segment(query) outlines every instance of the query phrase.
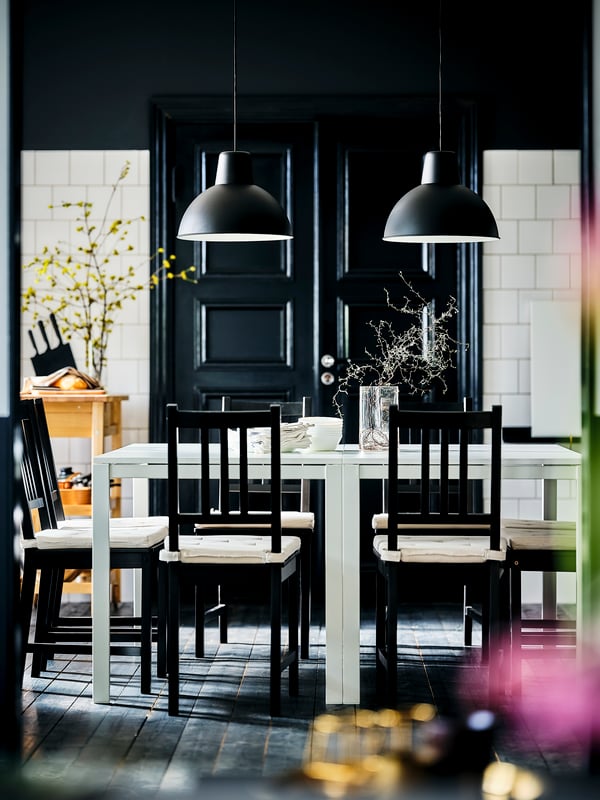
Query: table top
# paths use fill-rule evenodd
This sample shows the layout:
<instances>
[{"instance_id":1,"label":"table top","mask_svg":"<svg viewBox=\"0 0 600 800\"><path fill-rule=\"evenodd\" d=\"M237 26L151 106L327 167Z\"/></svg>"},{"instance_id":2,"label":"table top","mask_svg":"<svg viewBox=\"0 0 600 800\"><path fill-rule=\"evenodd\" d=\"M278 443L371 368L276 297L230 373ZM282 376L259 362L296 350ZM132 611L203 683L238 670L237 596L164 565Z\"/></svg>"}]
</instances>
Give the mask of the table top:
<instances>
[{"instance_id":1,"label":"table top","mask_svg":"<svg viewBox=\"0 0 600 800\"><path fill-rule=\"evenodd\" d=\"M42 397L44 401L59 402L95 402L104 403L116 401L125 401L129 399L129 395L121 395L109 394L102 390L87 390L83 391L60 390L48 389L34 390L30 392L21 392L20 398Z\"/></svg>"},{"instance_id":2,"label":"table top","mask_svg":"<svg viewBox=\"0 0 600 800\"><path fill-rule=\"evenodd\" d=\"M281 454L281 464L334 465L378 465L387 464L388 450L372 451L361 450L356 444L339 445L334 451L297 451ZM558 444L504 444L502 448L502 462L513 466L534 464L550 466L577 466L581 464L581 453ZM133 443L120 448L94 457L94 464L148 464L163 465L167 463L167 443ZM419 463L420 445L400 445L400 460L407 465ZM471 460L475 463L487 464L489 460L490 448L487 444L470 444ZM197 463L200 451L199 444L181 444L181 460L185 463ZM258 464L268 462L268 454L256 454L251 456L251 461ZM434 444L430 453L434 462L439 449ZM235 462L235 455L231 453L231 460Z\"/></svg>"}]
</instances>

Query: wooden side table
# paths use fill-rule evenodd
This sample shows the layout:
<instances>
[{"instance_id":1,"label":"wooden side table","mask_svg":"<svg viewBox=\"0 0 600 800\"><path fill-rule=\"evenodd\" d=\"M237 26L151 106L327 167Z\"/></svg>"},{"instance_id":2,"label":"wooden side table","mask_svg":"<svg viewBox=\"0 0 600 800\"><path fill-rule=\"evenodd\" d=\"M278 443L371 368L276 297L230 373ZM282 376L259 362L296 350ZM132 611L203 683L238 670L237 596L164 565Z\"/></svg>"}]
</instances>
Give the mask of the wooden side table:
<instances>
[{"instance_id":1,"label":"wooden side table","mask_svg":"<svg viewBox=\"0 0 600 800\"><path fill-rule=\"evenodd\" d=\"M122 426L121 403L129 399L127 395L112 395L95 391L49 391L36 392L43 400L50 436L58 438L83 438L90 439L90 470L93 457L112 449L116 449L122 446ZM91 593L91 583L89 570L86 574L72 571L65 575L64 592L82 594ZM90 517L92 512L91 504L70 503L62 499L66 516ZM119 483L111 489L111 508L113 516L120 516L121 506L121 488ZM113 602L120 603L120 580L119 571L115 570L111 580L113 587ZM110 439L110 447L105 447L107 439Z\"/></svg>"}]
</instances>

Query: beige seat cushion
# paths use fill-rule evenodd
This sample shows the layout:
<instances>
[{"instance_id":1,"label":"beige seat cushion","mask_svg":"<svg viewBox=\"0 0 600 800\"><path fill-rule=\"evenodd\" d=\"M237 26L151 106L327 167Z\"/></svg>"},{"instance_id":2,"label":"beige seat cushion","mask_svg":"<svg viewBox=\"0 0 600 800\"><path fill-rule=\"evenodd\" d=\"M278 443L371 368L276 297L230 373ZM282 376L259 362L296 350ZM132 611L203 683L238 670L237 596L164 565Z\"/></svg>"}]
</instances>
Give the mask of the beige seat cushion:
<instances>
[{"instance_id":1,"label":"beige seat cushion","mask_svg":"<svg viewBox=\"0 0 600 800\"><path fill-rule=\"evenodd\" d=\"M128 517L110 518L110 525L111 529L122 528L129 528L141 526L148 527L168 527L168 516L149 516L147 517ZM58 527L62 529L73 528L86 528L92 526L92 520L88 518L71 518L58 522Z\"/></svg>"},{"instance_id":2,"label":"beige seat cushion","mask_svg":"<svg viewBox=\"0 0 600 800\"><path fill-rule=\"evenodd\" d=\"M464 534L465 525L446 525L434 523L435 524L401 525L398 529L420 530L432 533L413 536L399 534L398 539L397 550L391 551L388 548L387 534L376 534L373 541L373 549L378 558L387 561L422 563L483 563L489 560L505 561L506 542L502 538L500 551L490 550L488 537L484 535L469 536ZM372 525L375 530L388 530L388 513L373 514ZM436 536L435 532L440 530L451 531L456 529L457 535ZM489 531L489 527L484 525L471 526L482 531ZM458 535L458 531L464 532Z\"/></svg>"},{"instance_id":3,"label":"beige seat cushion","mask_svg":"<svg viewBox=\"0 0 600 800\"><path fill-rule=\"evenodd\" d=\"M490 550L487 537L483 536L398 536L397 550L389 551L387 534L379 534L373 538L373 548L377 557L384 561L390 561L410 563L484 563L491 560L504 561L506 556L506 549L503 541L501 550Z\"/></svg>"},{"instance_id":4,"label":"beige seat cushion","mask_svg":"<svg viewBox=\"0 0 600 800\"><path fill-rule=\"evenodd\" d=\"M281 512L282 529L291 529L314 530L315 518L313 512L283 511ZM215 524L205 525L197 524L194 528L197 530L209 529L214 530L232 528L238 527L234 525L219 525ZM254 524L250 525L244 525L242 529L267 529L269 526L265 524Z\"/></svg>"},{"instance_id":5,"label":"beige seat cushion","mask_svg":"<svg viewBox=\"0 0 600 800\"><path fill-rule=\"evenodd\" d=\"M179 551L170 551L168 536L165 542L165 548L159 556L162 561L179 561L183 563L212 564L255 564L284 563L301 548L300 538L293 536L282 536L281 553L272 553L271 548L271 536L238 535L232 536L224 533L206 536L198 535L183 535L179 537Z\"/></svg>"},{"instance_id":6,"label":"beige seat cushion","mask_svg":"<svg viewBox=\"0 0 600 800\"><path fill-rule=\"evenodd\" d=\"M502 519L502 532L509 546L514 550L547 550L564 551L576 549L576 523L572 521L554 520Z\"/></svg>"},{"instance_id":7,"label":"beige seat cushion","mask_svg":"<svg viewBox=\"0 0 600 800\"><path fill-rule=\"evenodd\" d=\"M144 549L162 543L168 535L168 527L159 525L142 525L135 527L111 527L110 534L110 548L139 548ZM92 547L92 532L91 525L79 528L69 527L62 529L47 529L35 533L35 539L39 549L67 549L72 548L83 549Z\"/></svg>"}]
</instances>

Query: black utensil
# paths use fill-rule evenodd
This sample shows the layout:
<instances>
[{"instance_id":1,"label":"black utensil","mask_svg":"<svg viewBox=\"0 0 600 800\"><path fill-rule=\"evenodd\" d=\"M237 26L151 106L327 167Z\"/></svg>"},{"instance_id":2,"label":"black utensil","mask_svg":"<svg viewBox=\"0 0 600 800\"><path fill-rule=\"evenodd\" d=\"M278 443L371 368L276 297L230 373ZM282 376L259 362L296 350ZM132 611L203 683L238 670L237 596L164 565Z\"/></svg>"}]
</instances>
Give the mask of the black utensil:
<instances>
[{"instance_id":1,"label":"black utensil","mask_svg":"<svg viewBox=\"0 0 600 800\"><path fill-rule=\"evenodd\" d=\"M44 362L43 357L40 353L38 349L36 341L32 330L28 330L28 335L34 350L35 354L31 359L34 370L36 375L44 374L42 373Z\"/></svg>"},{"instance_id":2,"label":"black utensil","mask_svg":"<svg viewBox=\"0 0 600 800\"><path fill-rule=\"evenodd\" d=\"M54 330L58 343L58 347L54 348L54 352L58 361L59 355L62 362L60 366L71 366L76 367L76 366L71 347L68 343L64 343L63 341L58 323L54 313L50 313L50 320Z\"/></svg>"}]
</instances>

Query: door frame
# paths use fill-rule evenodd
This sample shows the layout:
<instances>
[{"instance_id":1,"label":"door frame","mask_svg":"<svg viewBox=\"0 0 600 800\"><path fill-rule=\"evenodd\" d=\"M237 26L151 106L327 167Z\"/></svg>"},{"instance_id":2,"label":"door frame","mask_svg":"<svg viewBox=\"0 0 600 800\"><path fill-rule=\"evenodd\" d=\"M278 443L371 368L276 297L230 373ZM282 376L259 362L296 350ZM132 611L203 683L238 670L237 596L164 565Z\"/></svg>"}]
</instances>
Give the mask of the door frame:
<instances>
[{"instance_id":1,"label":"door frame","mask_svg":"<svg viewBox=\"0 0 600 800\"><path fill-rule=\"evenodd\" d=\"M161 246L171 247L176 237L177 223L172 214L176 158L174 144L177 125L219 122L232 118L232 100L230 96L160 96L152 99L151 193L151 236L153 253ZM241 96L238 101L242 116L253 122L278 121L318 122L319 118L337 116L405 119L417 114L422 116L431 113L433 130L436 123L437 96L360 96ZM458 245L457 268L459 341L469 341L469 348L459 362L457 380L460 394L472 396L475 408L480 407L482 392L482 351L481 344L482 322L481 244ZM174 377L172 352L173 342L168 332L173 329L174 315L168 281L160 283L150 295L150 398L149 423L150 441L164 441L164 407L173 398ZM478 147L478 110L474 100L447 97L445 101L445 127L447 140L452 140L462 171L461 180L477 193L480 188L480 155ZM320 339L320 312L315 319L316 342ZM315 363L315 380L318 380L319 365ZM455 120L455 129L450 131L449 120ZM424 143L423 153L430 148Z\"/></svg>"}]
</instances>

